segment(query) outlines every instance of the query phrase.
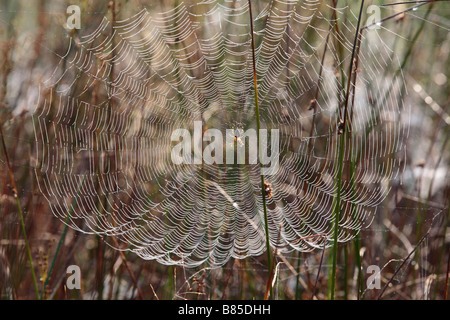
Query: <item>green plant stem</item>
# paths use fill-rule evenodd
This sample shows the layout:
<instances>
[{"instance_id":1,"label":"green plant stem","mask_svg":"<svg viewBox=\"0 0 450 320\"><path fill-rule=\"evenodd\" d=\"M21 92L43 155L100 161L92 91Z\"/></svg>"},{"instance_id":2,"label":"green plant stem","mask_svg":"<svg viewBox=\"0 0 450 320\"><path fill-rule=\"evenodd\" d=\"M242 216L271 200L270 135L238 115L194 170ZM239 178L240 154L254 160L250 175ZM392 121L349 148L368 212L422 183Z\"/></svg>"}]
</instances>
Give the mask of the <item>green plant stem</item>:
<instances>
[{"instance_id":1,"label":"green plant stem","mask_svg":"<svg viewBox=\"0 0 450 320\"><path fill-rule=\"evenodd\" d=\"M297 265L296 272L297 270L296 281L295 298L295 300L299 300L300 296L300 281L299 283L300 275L300 269L301 255L301 251L298 251L298 256Z\"/></svg>"},{"instance_id":2,"label":"green plant stem","mask_svg":"<svg viewBox=\"0 0 450 320\"><path fill-rule=\"evenodd\" d=\"M83 179L79 189L71 207L71 209L65 221L66 223L60 238L53 258L48 273L47 273L45 281L41 290L41 294L40 296L42 300L44 296L45 290L51 277L53 270L58 254L66 235L68 227L68 223L72 215L77 204L77 203L82 186L83 187L86 176L83 176Z\"/></svg>"},{"instance_id":3,"label":"green plant stem","mask_svg":"<svg viewBox=\"0 0 450 320\"><path fill-rule=\"evenodd\" d=\"M444 300L447 300L448 294L449 281L450 269L450 252L447 258L447 266L446 277L444 293Z\"/></svg>"},{"instance_id":4,"label":"green plant stem","mask_svg":"<svg viewBox=\"0 0 450 320\"><path fill-rule=\"evenodd\" d=\"M254 31L252 9L251 0L248 0L249 7L250 23L251 28L252 52L253 74L254 89L255 109L256 115L257 133L258 149L259 151L260 137L260 115L258 95L257 80L256 67L255 46ZM263 204L264 216L265 234L266 240L266 249L267 253L268 267L269 281L270 281L272 266L272 257L270 247L270 242L268 224L267 209L266 200L265 183L264 176L261 171L260 177L261 181L262 200ZM272 288L270 284L270 297L272 297ZM262 170L262 165L260 161L260 167Z\"/></svg>"},{"instance_id":5,"label":"green plant stem","mask_svg":"<svg viewBox=\"0 0 450 320\"><path fill-rule=\"evenodd\" d=\"M329 282L330 286L329 291L329 299L334 301L335 297L336 281L337 257L337 251L339 226L340 214L340 203L342 178L343 162L343 158L345 146L345 133L341 135L340 140L338 167L338 174L336 184L338 186L337 191L334 208L334 214L335 214L333 227L333 234L332 257L332 267Z\"/></svg>"},{"instance_id":6,"label":"green plant stem","mask_svg":"<svg viewBox=\"0 0 450 320\"><path fill-rule=\"evenodd\" d=\"M360 29L360 25L364 4L364 0L362 0L356 29L348 75L347 89L345 99L344 112L342 120L343 120L343 132L340 137L339 145L338 164L338 174L336 183L337 187L337 193L334 208L334 215L335 213L334 222L333 238L332 261L332 265L330 281L329 296L330 300L334 300L335 297L336 281L337 253L338 234L339 228L340 212L341 192L343 164L344 158L344 153L346 142L345 138L346 138L347 131L345 130L346 126L348 110L348 106L353 70L353 66Z\"/></svg>"},{"instance_id":7,"label":"green plant stem","mask_svg":"<svg viewBox=\"0 0 450 320\"><path fill-rule=\"evenodd\" d=\"M30 266L33 283L36 296L38 300L40 297L39 293L37 280L34 268L31 251L26 231L24 218L20 203L20 199L19 199L14 177L7 150L5 142L3 133L2 124L0 124L0 132L3 150L4 152L8 168L12 189L16 203L20 219L21 228L24 239L25 244L28 258Z\"/></svg>"}]
</instances>

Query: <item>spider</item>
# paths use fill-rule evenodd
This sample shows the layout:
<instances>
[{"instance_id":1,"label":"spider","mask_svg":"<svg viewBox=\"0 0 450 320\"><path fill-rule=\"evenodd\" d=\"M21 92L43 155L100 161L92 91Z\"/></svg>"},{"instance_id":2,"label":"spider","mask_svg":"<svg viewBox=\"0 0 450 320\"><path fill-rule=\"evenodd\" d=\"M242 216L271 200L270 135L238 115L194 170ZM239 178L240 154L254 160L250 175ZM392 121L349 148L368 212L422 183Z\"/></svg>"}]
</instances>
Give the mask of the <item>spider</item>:
<instances>
[{"instance_id":1,"label":"spider","mask_svg":"<svg viewBox=\"0 0 450 320\"><path fill-rule=\"evenodd\" d=\"M271 184L267 182L265 182L264 185L265 194L268 199L270 199L272 197L272 193L273 189Z\"/></svg>"}]
</instances>

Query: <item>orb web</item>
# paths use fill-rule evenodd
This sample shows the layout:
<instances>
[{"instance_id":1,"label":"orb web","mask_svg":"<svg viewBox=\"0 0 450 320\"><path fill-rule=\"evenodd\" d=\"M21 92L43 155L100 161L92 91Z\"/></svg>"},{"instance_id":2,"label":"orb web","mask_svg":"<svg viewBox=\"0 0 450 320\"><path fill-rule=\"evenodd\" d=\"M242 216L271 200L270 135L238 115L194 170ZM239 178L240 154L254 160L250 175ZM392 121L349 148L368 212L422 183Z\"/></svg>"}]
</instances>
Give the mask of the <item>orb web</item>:
<instances>
[{"instance_id":1,"label":"orb web","mask_svg":"<svg viewBox=\"0 0 450 320\"><path fill-rule=\"evenodd\" d=\"M117 239L121 249L129 250L144 258L166 264L193 267L205 263L212 267L222 266L233 257L238 259L261 255L266 249L259 164L173 163L171 153L174 143L170 138L175 129L185 129L192 133L196 122L201 121L203 133L208 128L220 129L226 141L226 129L233 130L236 144L246 142L238 137L245 130L256 128L251 39L248 1L212 1L191 5L183 3L163 13L152 13L145 9L127 19L114 22L105 17L96 28L78 38L71 38L66 53L60 56L52 74L41 86L39 101L33 114L37 149L35 170L40 189L50 204L54 215L75 230ZM400 173L405 131L400 122L401 101L397 96L402 87L400 78L387 78L383 71L396 65L395 54L376 29L362 32L351 91L352 96L345 141L339 134L345 91L356 29L356 14L346 7L337 9L317 1L274 0L267 3L255 17L254 24L256 71L262 128L279 130L279 156L277 171L265 177L270 246L282 254L295 250L306 252L332 245L336 204L339 211L338 242L348 241L371 223L377 208L389 191L389 181ZM344 150L341 185L337 183L340 148ZM337 35L333 27L336 23L342 27Z\"/></svg>"}]
</instances>

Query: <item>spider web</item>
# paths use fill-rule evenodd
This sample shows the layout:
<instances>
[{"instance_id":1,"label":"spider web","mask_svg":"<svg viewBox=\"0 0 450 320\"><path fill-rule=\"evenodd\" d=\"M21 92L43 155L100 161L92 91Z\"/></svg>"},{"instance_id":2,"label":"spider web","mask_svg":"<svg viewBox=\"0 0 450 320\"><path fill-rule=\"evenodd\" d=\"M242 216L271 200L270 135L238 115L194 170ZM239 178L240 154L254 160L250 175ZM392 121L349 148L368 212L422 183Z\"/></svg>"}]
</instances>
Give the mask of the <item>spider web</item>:
<instances>
[{"instance_id":1,"label":"spider web","mask_svg":"<svg viewBox=\"0 0 450 320\"><path fill-rule=\"evenodd\" d=\"M256 127L249 6L247 1L214 1L191 5L182 3L166 12L154 14L145 9L122 21L103 20L95 30L78 38L72 38L65 54L59 56L59 63L40 89L40 97L33 115L37 150L35 170L41 191L51 205L54 215L76 230L116 238L122 246L145 259L156 260L164 264L192 267L206 263L211 267L223 266L230 258L241 259L262 254L266 250L260 170L260 166L251 164L175 164L171 161L172 131L181 128L193 131L195 121L202 121L203 128L232 129L238 132ZM262 128L280 130L278 171L265 178L271 193L267 198L268 225L270 245L281 254L296 250L305 252L332 245L336 204L340 206L338 242L349 241L372 222L377 207L389 192L389 181L397 177L402 170L403 138L406 133L400 122L402 79L386 77L385 70L397 68L395 54L374 29L362 33L349 116L348 133L343 141L338 133L352 51L357 17L349 8L334 8L319 1L275 0L266 4L255 18L256 69ZM344 148L341 185L337 185L339 148ZM334 36L333 27L337 22L343 28Z\"/></svg>"}]
</instances>

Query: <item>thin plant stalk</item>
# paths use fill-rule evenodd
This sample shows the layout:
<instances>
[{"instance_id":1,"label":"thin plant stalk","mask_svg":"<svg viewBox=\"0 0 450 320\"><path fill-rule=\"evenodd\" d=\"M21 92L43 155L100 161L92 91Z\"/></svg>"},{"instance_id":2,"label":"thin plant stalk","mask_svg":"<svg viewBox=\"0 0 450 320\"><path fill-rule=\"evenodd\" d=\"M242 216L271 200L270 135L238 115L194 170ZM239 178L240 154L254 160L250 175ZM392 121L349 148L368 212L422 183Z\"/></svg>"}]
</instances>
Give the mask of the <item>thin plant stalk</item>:
<instances>
[{"instance_id":1,"label":"thin plant stalk","mask_svg":"<svg viewBox=\"0 0 450 320\"><path fill-rule=\"evenodd\" d=\"M361 245L359 236L356 233L354 240L354 254L356 267L358 268L356 288L357 292L357 298L359 301L360 293L363 289L361 278L362 273L361 266L361 262L360 251ZM359 54L361 46L362 36L362 29L360 29L357 45L357 51L356 56L354 60L355 65L354 68L353 80L352 105L354 105L356 86L356 81L357 73L359 62ZM350 159L349 168L349 175L352 197L355 193L355 177L356 163ZM348 138L350 149L352 149L352 141L351 137L352 133L353 114L353 108L350 114L350 120L348 132L349 132ZM355 205L356 204L352 203L351 210L351 214L353 219L355 219ZM347 265L346 268L347 271Z\"/></svg>"},{"instance_id":2,"label":"thin plant stalk","mask_svg":"<svg viewBox=\"0 0 450 320\"><path fill-rule=\"evenodd\" d=\"M133 283L136 289L138 297L140 300L144 300L144 297L142 292L139 286L136 278L134 274L130 268L128 264L127 259L125 255L121 249L118 250L118 251L124 265L126 269L130 276L131 280ZM117 248L119 248L119 244L116 238L114 237L112 237L114 244Z\"/></svg>"},{"instance_id":3,"label":"thin plant stalk","mask_svg":"<svg viewBox=\"0 0 450 320\"><path fill-rule=\"evenodd\" d=\"M397 269L392 276L385 285L381 291L377 299L380 300L381 300L382 296L392 281L398 273L408 260L416 251L420 246L424 240L428 237L429 233L429 230L420 240L414 248L407 256L403 261L399 267Z\"/></svg>"},{"instance_id":4,"label":"thin plant stalk","mask_svg":"<svg viewBox=\"0 0 450 320\"><path fill-rule=\"evenodd\" d=\"M315 281L314 285L310 299L311 300L313 300L316 293L318 281L319 281L320 272L322 267L324 256L325 251L326 247L326 241L324 241L324 246L322 250L321 258L320 259L319 266Z\"/></svg>"},{"instance_id":5,"label":"thin plant stalk","mask_svg":"<svg viewBox=\"0 0 450 320\"><path fill-rule=\"evenodd\" d=\"M346 95L345 97L344 112L342 120L343 122L343 131L339 140L338 169L337 182L337 192L334 210L335 211L333 236L332 257L332 264L329 297L333 301L335 297L336 281L337 253L338 233L339 229L340 211L342 176L345 144L346 130L345 131L348 112L348 105L350 92L350 88L352 85L353 64L356 52L357 42L359 37L360 25L364 4L364 0L362 0L358 19L352 51L351 61L350 62L348 78Z\"/></svg>"},{"instance_id":6,"label":"thin plant stalk","mask_svg":"<svg viewBox=\"0 0 450 320\"><path fill-rule=\"evenodd\" d=\"M68 227L68 223L70 219L71 218L77 204L77 203L82 186L83 187L86 176L84 176L79 189L71 207L69 214L66 219L66 223L60 238L53 258L48 272L45 281L41 290L41 299L43 299L45 291L46 288L51 277L56 260L58 256L58 254L66 235Z\"/></svg>"},{"instance_id":7,"label":"thin plant stalk","mask_svg":"<svg viewBox=\"0 0 450 320\"><path fill-rule=\"evenodd\" d=\"M300 275L300 269L301 255L301 251L298 251L298 256L296 272L297 272L296 277L296 281L295 296L295 300L299 300L300 294L300 281L299 283Z\"/></svg>"},{"instance_id":8,"label":"thin plant stalk","mask_svg":"<svg viewBox=\"0 0 450 320\"><path fill-rule=\"evenodd\" d=\"M450 269L450 254L449 252L447 263L446 281L445 282L444 299L445 300L447 300L448 294L449 279Z\"/></svg>"},{"instance_id":9,"label":"thin plant stalk","mask_svg":"<svg viewBox=\"0 0 450 320\"><path fill-rule=\"evenodd\" d=\"M249 7L251 39L252 51L253 75L254 88L255 110L256 116L257 134L258 148L259 150L260 136L260 115L258 95L257 78L256 68L255 45L254 33L253 18L251 0L248 0ZM270 242L268 224L267 210L266 199L265 184L264 175L260 173L262 198L264 214L265 233L266 239L266 247L268 264L268 268L269 278L271 273L272 267L272 257L270 247ZM272 288L270 284L270 296L272 296ZM260 166L262 170L262 163L260 161Z\"/></svg>"},{"instance_id":10,"label":"thin plant stalk","mask_svg":"<svg viewBox=\"0 0 450 320\"><path fill-rule=\"evenodd\" d=\"M270 276L269 276L266 288L265 297L264 295L264 300L268 300L268 299L272 294L270 290L271 290L273 282L274 275L275 273L275 265L274 263L272 267L270 270ZM278 238L277 242L278 244L280 240L282 224L280 222L278 234ZM278 252L276 248L274 254L274 260L276 257Z\"/></svg>"},{"instance_id":11,"label":"thin plant stalk","mask_svg":"<svg viewBox=\"0 0 450 320\"><path fill-rule=\"evenodd\" d=\"M3 133L2 125L0 122L0 132L3 150L4 152L8 168L11 184L12 189L16 203L20 219L21 228L24 239L25 244L28 258L30 266L31 272L36 298L39 299L40 297L38 287L37 278L35 273L31 251L26 231L24 218L20 203L20 201L12 169L9 158Z\"/></svg>"}]
</instances>

